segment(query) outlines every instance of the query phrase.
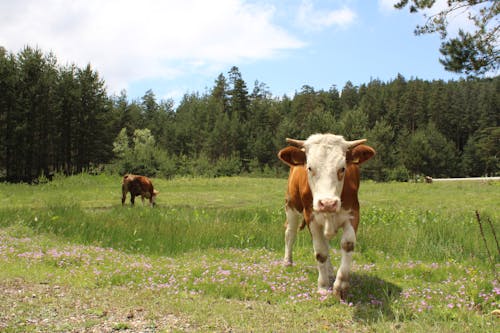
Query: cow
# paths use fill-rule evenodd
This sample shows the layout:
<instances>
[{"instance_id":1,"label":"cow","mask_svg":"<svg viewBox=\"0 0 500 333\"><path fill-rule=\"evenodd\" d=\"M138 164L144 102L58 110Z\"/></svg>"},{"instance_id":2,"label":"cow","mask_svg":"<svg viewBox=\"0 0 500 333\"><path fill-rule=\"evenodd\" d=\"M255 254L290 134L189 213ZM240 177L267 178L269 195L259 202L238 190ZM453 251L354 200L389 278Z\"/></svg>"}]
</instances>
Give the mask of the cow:
<instances>
[{"instance_id":1,"label":"cow","mask_svg":"<svg viewBox=\"0 0 500 333\"><path fill-rule=\"evenodd\" d=\"M349 277L359 221L359 211L358 192L360 179L359 165L366 161L375 155L375 149L363 144L367 139L346 141L341 135L328 134L313 134L306 140L285 139L291 146L281 149L278 154L279 159L290 167L286 197L285 211L286 215L285 248L284 265L289 266L293 264L292 251L301 220L300 230L307 226L311 235L319 274L318 281L318 291L322 293L332 291L335 296L344 299L349 285ZM337 232L339 228L343 228L341 243L341 263L335 278L330 260L329 249L329 241Z\"/></svg>"},{"instance_id":2,"label":"cow","mask_svg":"<svg viewBox=\"0 0 500 333\"><path fill-rule=\"evenodd\" d=\"M151 181L148 177L138 175L128 174L123 177L122 184L122 206L125 204L126 196L129 191L131 196L130 201L133 206L135 202L135 197L140 195L144 205L144 197L148 198L152 207L156 204L156 197L159 193L159 191L155 190Z\"/></svg>"}]
</instances>

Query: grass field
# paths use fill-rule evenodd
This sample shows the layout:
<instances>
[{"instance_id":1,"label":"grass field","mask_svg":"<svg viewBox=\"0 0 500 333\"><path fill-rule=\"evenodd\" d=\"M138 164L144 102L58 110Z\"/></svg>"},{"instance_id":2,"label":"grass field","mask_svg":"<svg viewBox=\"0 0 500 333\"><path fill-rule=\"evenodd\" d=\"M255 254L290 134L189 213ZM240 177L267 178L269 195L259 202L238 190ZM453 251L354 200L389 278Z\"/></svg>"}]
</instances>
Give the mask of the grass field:
<instances>
[{"instance_id":1,"label":"grass field","mask_svg":"<svg viewBox=\"0 0 500 333\"><path fill-rule=\"evenodd\" d=\"M317 272L308 231L300 232L296 246L294 267L282 268L285 179L239 178L154 180L155 187L160 190L157 207L152 209L136 200L136 207L121 207L120 177L78 175L35 186L24 184L0 184L0 332L104 332L109 331L148 332L174 331L255 332L380 332L496 332L500 319L491 312L500 309L500 287L496 270L500 269L500 255L494 233L499 234L500 182L466 182L424 184L363 182L360 193L362 216L354 258L351 287L347 300L340 302L329 296L316 293ZM336 267L340 262L339 237L332 240L332 263ZM474 214L480 212L484 237Z\"/></svg>"}]
</instances>

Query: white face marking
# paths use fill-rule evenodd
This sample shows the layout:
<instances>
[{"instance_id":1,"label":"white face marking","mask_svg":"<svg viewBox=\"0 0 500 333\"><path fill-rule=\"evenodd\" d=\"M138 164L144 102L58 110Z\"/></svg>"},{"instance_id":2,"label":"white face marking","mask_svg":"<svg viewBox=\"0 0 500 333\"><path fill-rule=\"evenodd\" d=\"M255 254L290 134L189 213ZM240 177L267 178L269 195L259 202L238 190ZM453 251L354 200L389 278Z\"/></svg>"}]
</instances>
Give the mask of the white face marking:
<instances>
[{"instance_id":1,"label":"white face marking","mask_svg":"<svg viewBox=\"0 0 500 333\"><path fill-rule=\"evenodd\" d=\"M346 157L347 145L344 139L340 136L329 134L325 135L313 135L305 142L305 146L307 159L308 177L309 184L313 197L313 210L321 212L339 212L341 205L340 198L344 181L344 173L346 165Z\"/></svg>"}]
</instances>

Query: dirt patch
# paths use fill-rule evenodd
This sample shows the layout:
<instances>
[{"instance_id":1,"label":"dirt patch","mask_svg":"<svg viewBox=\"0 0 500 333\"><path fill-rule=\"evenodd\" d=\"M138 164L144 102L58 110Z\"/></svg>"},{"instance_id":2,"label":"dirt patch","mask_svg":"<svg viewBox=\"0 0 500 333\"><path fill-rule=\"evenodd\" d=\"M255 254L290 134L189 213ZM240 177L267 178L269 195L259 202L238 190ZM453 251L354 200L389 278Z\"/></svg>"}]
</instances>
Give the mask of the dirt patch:
<instances>
[{"instance_id":1,"label":"dirt patch","mask_svg":"<svg viewBox=\"0 0 500 333\"><path fill-rule=\"evenodd\" d=\"M141 301L131 302L131 298L137 297L134 292L128 293L124 289L112 290L75 290L62 286L46 284L30 284L20 279L0 282L0 330L51 332L114 332L118 331L135 332L179 331L188 332L198 331L198 327L182 316L169 311L163 312L159 309L154 309L154 304L141 304ZM121 306L122 299L127 306Z\"/></svg>"}]
</instances>

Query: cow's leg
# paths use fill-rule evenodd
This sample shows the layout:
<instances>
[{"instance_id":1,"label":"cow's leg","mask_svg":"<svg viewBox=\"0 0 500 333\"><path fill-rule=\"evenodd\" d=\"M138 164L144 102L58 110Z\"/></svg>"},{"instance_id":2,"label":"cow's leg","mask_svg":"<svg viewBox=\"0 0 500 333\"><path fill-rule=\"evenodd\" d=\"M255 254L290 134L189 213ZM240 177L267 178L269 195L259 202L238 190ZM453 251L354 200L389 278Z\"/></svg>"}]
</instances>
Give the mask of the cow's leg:
<instances>
[{"instance_id":1,"label":"cow's leg","mask_svg":"<svg viewBox=\"0 0 500 333\"><path fill-rule=\"evenodd\" d=\"M313 221L310 224L310 229L312 237L313 242L313 246L317 262L319 275L318 278L318 291L322 291L331 289L333 281L333 270L330 259L329 252L329 244L327 240L324 235L324 227Z\"/></svg>"},{"instance_id":2,"label":"cow's leg","mask_svg":"<svg viewBox=\"0 0 500 333\"><path fill-rule=\"evenodd\" d=\"M293 209L287 206L286 209L286 219L285 242L285 249L284 266L291 266L293 263L293 247L295 242L298 229L299 223L302 217L302 215Z\"/></svg>"},{"instance_id":3,"label":"cow's leg","mask_svg":"<svg viewBox=\"0 0 500 333\"><path fill-rule=\"evenodd\" d=\"M345 298L345 294L349 286L349 278L352 262L352 258L353 252L355 245L356 239L356 235L351 223L347 222L344 225L343 235L341 241L341 263L337 273L334 285L334 291L336 295L343 299Z\"/></svg>"},{"instance_id":4,"label":"cow's leg","mask_svg":"<svg viewBox=\"0 0 500 333\"><path fill-rule=\"evenodd\" d=\"M135 203L135 195L131 193L131 198L130 200L132 207Z\"/></svg>"},{"instance_id":5,"label":"cow's leg","mask_svg":"<svg viewBox=\"0 0 500 333\"><path fill-rule=\"evenodd\" d=\"M122 206L125 204L127 192L123 191L122 194Z\"/></svg>"}]
</instances>

